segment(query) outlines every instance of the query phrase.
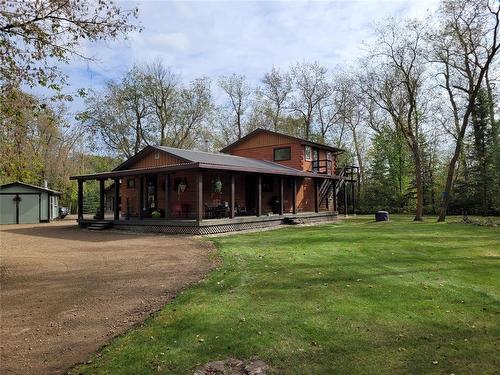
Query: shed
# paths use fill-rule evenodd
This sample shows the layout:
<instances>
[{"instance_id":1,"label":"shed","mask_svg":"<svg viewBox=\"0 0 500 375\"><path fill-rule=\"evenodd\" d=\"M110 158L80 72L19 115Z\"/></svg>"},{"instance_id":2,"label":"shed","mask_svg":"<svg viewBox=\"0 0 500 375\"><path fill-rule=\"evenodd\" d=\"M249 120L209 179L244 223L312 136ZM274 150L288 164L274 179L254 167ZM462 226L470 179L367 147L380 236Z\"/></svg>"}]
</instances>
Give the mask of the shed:
<instances>
[{"instance_id":1,"label":"shed","mask_svg":"<svg viewBox=\"0 0 500 375\"><path fill-rule=\"evenodd\" d=\"M44 187L37 186L19 182L5 184L0 186L0 224L22 224L48 222L58 217L60 192Z\"/></svg>"}]
</instances>

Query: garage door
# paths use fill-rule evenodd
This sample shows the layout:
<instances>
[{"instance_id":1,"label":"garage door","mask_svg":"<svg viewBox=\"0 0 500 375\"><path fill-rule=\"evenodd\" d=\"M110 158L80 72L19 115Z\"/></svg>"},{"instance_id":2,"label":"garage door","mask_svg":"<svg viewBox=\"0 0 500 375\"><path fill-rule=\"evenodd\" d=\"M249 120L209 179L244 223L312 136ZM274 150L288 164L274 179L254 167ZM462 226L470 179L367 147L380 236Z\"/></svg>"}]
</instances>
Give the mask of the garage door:
<instances>
[{"instance_id":1,"label":"garage door","mask_svg":"<svg viewBox=\"0 0 500 375\"><path fill-rule=\"evenodd\" d=\"M39 223L40 208L39 207L39 194L19 194L20 201L19 202L19 223L23 224L34 223ZM16 224L16 202L15 200L16 194L2 194L0 197L0 224Z\"/></svg>"}]
</instances>

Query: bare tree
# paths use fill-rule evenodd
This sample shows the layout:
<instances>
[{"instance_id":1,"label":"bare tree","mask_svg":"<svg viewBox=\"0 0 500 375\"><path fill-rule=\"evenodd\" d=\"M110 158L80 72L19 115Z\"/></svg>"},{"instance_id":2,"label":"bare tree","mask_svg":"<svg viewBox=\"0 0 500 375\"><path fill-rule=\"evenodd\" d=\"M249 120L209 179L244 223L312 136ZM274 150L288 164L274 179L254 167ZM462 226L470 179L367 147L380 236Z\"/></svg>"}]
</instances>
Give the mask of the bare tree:
<instances>
[{"instance_id":1,"label":"bare tree","mask_svg":"<svg viewBox=\"0 0 500 375\"><path fill-rule=\"evenodd\" d=\"M237 132L237 138L240 139L243 135L244 126L243 121L243 117L245 112L248 107L248 100L251 94L250 88L244 76L233 74L234 75L221 77L219 80L219 85L223 91L227 94L229 100L229 104L234 116L234 122Z\"/></svg>"},{"instance_id":2,"label":"bare tree","mask_svg":"<svg viewBox=\"0 0 500 375\"><path fill-rule=\"evenodd\" d=\"M500 10L500 3L486 0L459 1L445 0L441 5L439 12L440 26L429 35L432 46L431 61L438 65L440 78L439 86L444 89L449 100L451 116L454 121L450 132L456 141L452 157L449 163L444 191L438 221L445 221L456 169L462 150L467 127L470 120L478 93L483 85L488 71L500 48L499 30L500 26L499 14Z\"/></svg>"},{"instance_id":3,"label":"bare tree","mask_svg":"<svg viewBox=\"0 0 500 375\"><path fill-rule=\"evenodd\" d=\"M327 68L321 65L317 62L312 63L299 63L292 67L292 73L296 94L292 101L290 107L293 112L300 114L303 120L304 132L305 139L309 139L312 131L312 124L317 107L320 102L331 95L332 89L328 82L327 72Z\"/></svg>"},{"instance_id":4,"label":"bare tree","mask_svg":"<svg viewBox=\"0 0 500 375\"><path fill-rule=\"evenodd\" d=\"M362 148L362 143L359 136L359 132L362 131L362 127L365 115L364 110L363 96L359 90L361 90L354 77L348 75L338 78L335 83L340 99L338 105L338 116L342 125L347 128L351 135L355 153L359 168L361 182L361 186L364 185L365 179L365 172Z\"/></svg>"},{"instance_id":5,"label":"bare tree","mask_svg":"<svg viewBox=\"0 0 500 375\"><path fill-rule=\"evenodd\" d=\"M408 22L402 25L392 21L383 27L378 29L378 38L373 56L368 62L370 67L361 86L365 94L381 108L389 114L396 128L404 137L412 153L415 169L415 181L417 197L416 213L414 220L419 221L423 219L423 171L421 147L422 133L422 119L425 114L425 107L423 99L424 84L426 80L423 44L423 26L415 22Z\"/></svg>"},{"instance_id":6,"label":"bare tree","mask_svg":"<svg viewBox=\"0 0 500 375\"><path fill-rule=\"evenodd\" d=\"M160 133L159 142L160 145L166 145L167 140L166 138L169 125L173 125L172 120L174 117L178 99L177 94L177 88L179 85L179 77L169 68L165 66L161 60L156 61L147 65L143 70L145 80L144 85L144 93L153 109L154 121Z\"/></svg>"},{"instance_id":7,"label":"bare tree","mask_svg":"<svg viewBox=\"0 0 500 375\"><path fill-rule=\"evenodd\" d=\"M271 71L265 74L262 80L263 86L262 94L264 95L270 105L272 122L274 131L279 130L279 124L281 115L285 107L287 101L292 91L292 80L289 73L281 73L277 68L273 67Z\"/></svg>"},{"instance_id":8,"label":"bare tree","mask_svg":"<svg viewBox=\"0 0 500 375\"><path fill-rule=\"evenodd\" d=\"M212 109L212 104L210 86L210 81L207 79L196 79L187 87L180 90L179 94L178 103L174 115L174 119L165 144L179 148L191 148L196 145L196 141L200 141L199 136L203 130L203 124L210 116Z\"/></svg>"}]
</instances>

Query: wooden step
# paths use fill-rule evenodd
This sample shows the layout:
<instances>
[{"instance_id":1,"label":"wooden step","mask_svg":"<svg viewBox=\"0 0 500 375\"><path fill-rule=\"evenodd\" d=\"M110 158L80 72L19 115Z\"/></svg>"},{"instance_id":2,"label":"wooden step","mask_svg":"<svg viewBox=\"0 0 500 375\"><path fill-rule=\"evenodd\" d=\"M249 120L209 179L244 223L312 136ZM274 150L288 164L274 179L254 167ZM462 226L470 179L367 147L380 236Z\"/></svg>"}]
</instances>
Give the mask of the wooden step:
<instances>
[{"instance_id":1,"label":"wooden step","mask_svg":"<svg viewBox=\"0 0 500 375\"><path fill-rule=\"evenodd\" d=\"M109 229L113 227L113 222L107 221L98 221L100 222L95 222L89 225L87 229L90 230L105 230Z\"/></svg>"}]
</instances>

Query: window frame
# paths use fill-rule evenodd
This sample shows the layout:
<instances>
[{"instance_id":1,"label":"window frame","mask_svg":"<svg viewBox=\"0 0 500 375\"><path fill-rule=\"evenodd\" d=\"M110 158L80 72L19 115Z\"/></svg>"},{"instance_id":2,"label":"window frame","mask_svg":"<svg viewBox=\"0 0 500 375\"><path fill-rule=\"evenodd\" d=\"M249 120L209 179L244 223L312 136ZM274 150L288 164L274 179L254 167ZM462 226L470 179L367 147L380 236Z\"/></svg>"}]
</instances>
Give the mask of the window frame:
<instances>
[{"instance_id":1,"label":"window frame","mask_svg":"<svg viewBox=\"0 0 500 375\"><path fill-rule=\"evenodd\" d=\"M304 153L305 157L305 161L312 161L312 147L308 145L305 145L305 149ZM309 154L308 152L309 150Z\"/></svg>"},{"instance_id":2,"label":"window frame","mask_svg":"<svg viewBox=\"0 0 500 375\"><path fill-rule=\"evenodd\" d=\"M273 159L275 162L286 161L290 161L291 159L291 147L289 146L285 147L278 147L273 149ZM277 159L276 156L276 152L282 150L288 150L288 158L284 159Z\"/></svg>"},{"instance_id":3,"label":"window frame","mask_svg":"<svg viewBox=\"0 0 500 375\"><path fill-rule=\"evenodd\" d=\"M135 178L127 178L127 188L130 189L135 189Z\"/></svg>"}]
</instances>

